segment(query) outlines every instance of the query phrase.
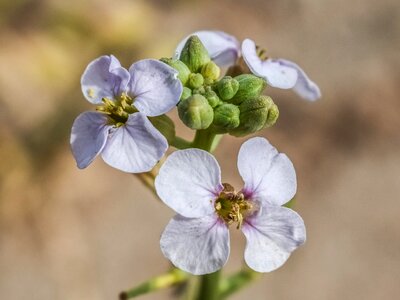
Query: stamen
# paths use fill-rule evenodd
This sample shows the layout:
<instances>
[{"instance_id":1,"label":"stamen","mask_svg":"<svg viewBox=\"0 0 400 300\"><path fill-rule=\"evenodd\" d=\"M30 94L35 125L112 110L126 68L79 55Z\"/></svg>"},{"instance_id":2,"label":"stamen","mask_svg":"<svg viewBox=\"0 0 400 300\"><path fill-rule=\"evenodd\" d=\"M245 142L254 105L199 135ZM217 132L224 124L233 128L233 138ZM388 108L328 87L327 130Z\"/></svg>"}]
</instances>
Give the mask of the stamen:
<instances>
[{"instance_id":1,"label":"stamen","mask_svg":"<svg viewBox=\"0 0 400 300\"><path fill-rule=\"evenodd\" d=\"M96 107L96 110L109 116L109 124L118 127L120 127L124 125L128 119L130 114L137 112L136 108L132 105L134 101L131 97L124 93L120 97L116 99L102 98L103 105Z\"/></svg>"}]
</instances>

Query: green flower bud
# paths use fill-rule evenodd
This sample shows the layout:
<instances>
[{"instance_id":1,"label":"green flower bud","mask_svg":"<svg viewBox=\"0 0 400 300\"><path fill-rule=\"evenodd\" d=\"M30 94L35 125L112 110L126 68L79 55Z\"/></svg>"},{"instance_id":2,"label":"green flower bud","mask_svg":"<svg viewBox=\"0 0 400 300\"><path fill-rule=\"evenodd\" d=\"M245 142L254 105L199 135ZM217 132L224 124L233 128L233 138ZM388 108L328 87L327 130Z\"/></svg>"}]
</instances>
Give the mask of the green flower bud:
<instances>
[{"instance_id":1,"label":"green flower bud","mask_svg":"<svg viewBox=\"0 0 400 300\"><path fill-rule=\"evenodd\" d=\"M175 137L175 127L174 123L168 116L164 115L159 115L161 116L153 117L149 117L150 122L151 122L156 129L165 137L170 144L174 141Z\"/></svg>"},{"instance_id":2,"label":"green flower bud","mask_svg":"<svg viewBox=\"0 0 400 300\"><path fill-rule=\"evenodd\" d=\"M187 99L180 102L178 106L178 113L180 118L187 127L197 130L202 129L206 129L210 126L212 122L214 117L214 113L212 107L208 103L207 99L203 95L195 94Z\"/></svg>"},{"instance_id":3,"label":"green flower bud","mask_svg":"<svg viewBox=\"0 0 400 300\"><path fill-rule=\"evenodd\" d=\"M194 89L199 88L204 84L204 80L203 76L199 73L191 73L189 76L188 83L189 87L190 87Z\"/></svg>"},{"instance_id":4,"label":"green flower bud","mask_svg":"<svg viewBox=\"0 0 400 300\"><path fill-rule=\"evenodd\" d=\"M230 99L234 97L237 92L239 88L239 82L235 79L229 76L226 76L220 80L217 84L217 87L220 98L225 101Z\"/></svg>"},{"instance_id":5,"label":"green flower bud","mask_svg":"<svg viewBox=\"0 0 400 300\"><path fill-rule=\"evenodd\" d=\"M240 125L236 128L228 132L232 135L240 137L256 132L264 128L272 126L276 121L279 115L278 109L271 98L267 96L260 96L254 99L247 99L242 102L239 107L240 111Z\"/></svg>"},{"instance_id":6,"label":"green flower bud","mask_svg":"<svg viewBox=\"0 0 400 300\"><path fill-rule=\"evenodd\" d=\"M186 84L189 78L190 73L191 73L188 67L181 61L177 59L167 58L162 58L159 60L167 64L179 72L178 78L182 83L184 85Z\"/></svg>"},{"instance_id":7,"label":"green flower bud","mask_svg":"<svg viewBox=\"0 0 400 300\"><path fill-rule=\"evenodd\" d=\"M198 88L192 90L192 94L199 94L203 95L205 94L205 90L204 86L202 86Z\"/></svg>"},{"instance_id":8,"label":"green flower bud","mask_svg":"<svg viewBox=\"0 0 400 300\"><path fill-rule=\"evenodd\" d=\"M221 101L218 96L214 91L210 90L206 91L204 95L211 107L214 108L221 103Z\"/></svg>"},{"instance_id":9,"label":"green flower bud","mask_svg":"<svg viewBox=\"0 0 400 300\"><path fill-rule=\"evenodd\" d=\"M251 74L243 74L235 77L235 78L239 83L239 88L237 92L233 98L228 101L234 104L238 104L242 103L245 99L252 99L256 98L262 93L266 86L266 81L259 77L255 76Z\"/></svg>"},{"instance_id":10,"label":"green flower bud","mask_svg":"<svg viewBox=\"0 0 400 300\"><path fill-rule=\"evenodd\" d=\"M186 64L192 72L196 73L196 72L200 71L201 67L206 64L211 60L207 50L206 49L198 37L194 35L189 38L185 44L180 55L180 60Z\"/></svg>"},{"instance_id":11,"label":"green flower bud","mask_svg":"<svg viewBox=\"0 0 400 300\"><path fill-rule=\"evenodd\" d=\"M220 69L217 64L216 64L212 61L211 61L202 66L201 73L205 79L207 79L211 82L213 82L219 78L220 74Z\"/></svg>"},{"instance_id":12,"label":"green flower bud","mask_svg":"<svg viewBox=\"0 0 400 300\"><path fill-rule=\"evenodd\" d=\"M192 91L191 89L187 87L183 87L183 89L182 94L180 99L183 100L188 98L192 95Z\"/></svg>"},{"instance_id":13,"label":"green flower bud","mask_svg":"<svg viewBox=\"0 0 400 300\"><path fill-rule=\"evenodd\" d=\"M225 103L216 108L214 111L214 117L213 124L218 133L226 133L228 130L233 129L239 126L240 122L240 117L239 119L240 111L239 109L236 105Z\"/></svg>"}]
</instances>

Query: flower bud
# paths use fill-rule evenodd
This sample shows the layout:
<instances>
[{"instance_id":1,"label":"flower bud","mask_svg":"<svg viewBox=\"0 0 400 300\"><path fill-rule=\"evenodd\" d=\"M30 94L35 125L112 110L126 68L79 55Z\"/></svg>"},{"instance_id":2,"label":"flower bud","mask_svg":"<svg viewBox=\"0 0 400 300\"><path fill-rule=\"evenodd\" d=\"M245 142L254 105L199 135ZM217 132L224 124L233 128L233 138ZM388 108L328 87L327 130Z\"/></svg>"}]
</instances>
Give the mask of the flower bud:
<instances>
[{"instance_id":1,"label":"flower bud","mask_svg":"<svg viewBox=\"0 0 400 300\"><path fill-rule=\"evenodd\" d=\"M239 107L240 111L240 125L236 128L228 132L234 136L244 136L255 132L267 127L271 127L276 121L279 115L278 109L270 97L266 96L260 96L254 99L247 99L242 102Z\"/></svg>"},{"instance_id":2,"label":"flower bud","mask_svg":"<svg viewBox=\"0 0 400 300\"><path fill-rule=\"evenodd\" d=\"M207 78L210 82L211 83L218 79L220 75L220 69L217 64L216 64L212 61L211 61L202 66L201 73L206 80Z\"/></svg>"},{"instance_id":3,"label":"flower bud","mask_svg":"<svg viewBox=\"0 0 400 300\"><path fill-rule=\"evenodd\" d=\"M162 58L159 60L167 64L179 72L178 78L182 83L184 85L186 84L189 78L190 73L191 73L188 67L181 61L177 59L167 58Z\"/></svg>"},{"instance_id":4,"label":"flower bud","mask_svg":"<svg viewBox=\"0 0 400 300\"><path fill-rule=\"evenodd\" d=\"M217 87L220 98L225 101L230 99L234 97L237 92L239 88L239 82L235 79L229 76L226 76L220 80L217 84Z\"/></svg>"},{"instance_id":5,"label":"flower bud","mask_svg":"<svg viewBox=\"0 0 400 300\"><path fill-rule=\"evenodd\" d=\"M189 87L193 88L194 89L200 88L204 83L204 79L202 75L199 73L191 73L189 76L188 83Z\"/></svg>"},{"instance_id":6,"label":"flower bud","mask_svg":"<svg viewBox=\"0 0 400 300\"><path fill-rule=\"evenodd\" d=\"M218 96L214 91L210 90L206 90L204 95L211 107L214 108L219 104L221 103L221 101Z\"/></svg>"},{"instance_id":7,"label":"flower bud","mask_svg":"<svg viewBox=\"0 0 400 300\"><path fill-rule=\"evenodd\" d=\"M180 60L186 64L191 71L195 73L200 71L202 66L206 64L211 60L207 50L206 49L198 37L194 35L189 38L188 39L183 48L180 55Z\"/></svg>"},{"instance_id":8,"label":"flower bud","mask_svg":"<svg viewBox=\"0 0 400 300\"><path fill-rule=\"evenodd\" d=\"M240 111L238 107L237 106L232 104L225 103L223 104L218 106L214 111L214 117L213 124L218 132L219 133L226 133L228 130L233 129L239 126L240 122L239 115L240 115Z\"/></svg>"},{"instance_id":9,"label":"flower bud","mask_svg":"<svg viewBox=\"0 0 400 300\"><path fill-rule=\"evenodd\" d=\"M182 94L180 99L182 100L186 99L192 95L192 91L191 89L187 87L183 87L183 89Z\"/></svg>"},{"instance_id":10,"label":"flower bud","mask_svg":"<svg viewBox=\"0 0 400 300\"><path fill-rule=\"evenodd\" d=\"M168 143L172 143L174 141L175 137L175 127L174 123L168 116L164 115L159 115L161 116L153 117L149 117L150 122L151 122L156 129L167 139Z\"/></svg>"},{"instance_id":11,"label":"flower bud","mask_svg":"<svg viewBox=\"0 0 400 300\"><path fill-rule=\"evenodd\" d=\"M243 74L235 77L235 78L239 83L239 88L237 92L233 98L228 101L234 104L241 104L244 100L257 98L263 91L266 86L266 81L259 77L255 76L251 74Z\"/></svg>"},{"instance_id":12,"label":"flower bud","mask_svg":"<svg viewBox=\"0 0 400 300\"><path fill-rule=\"evenodd\" d=\"M212 122L214 117L214 113L212 108L205 97L199 94L195 94L185 100L181 101L178 106L178 113L180 118L187 127L197 130L202 129L206 129L210 126Z\"/></svg>"}]
</instances>

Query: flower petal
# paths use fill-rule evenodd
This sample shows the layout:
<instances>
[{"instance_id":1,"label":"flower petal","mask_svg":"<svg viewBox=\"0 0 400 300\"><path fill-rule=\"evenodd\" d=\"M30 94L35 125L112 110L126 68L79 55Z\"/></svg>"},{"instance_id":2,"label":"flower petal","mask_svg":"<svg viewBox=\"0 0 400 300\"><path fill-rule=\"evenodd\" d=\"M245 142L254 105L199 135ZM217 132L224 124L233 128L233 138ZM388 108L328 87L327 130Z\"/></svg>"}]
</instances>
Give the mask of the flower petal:
<instances>
[{"instance_id":1,"label":"flower petal","mask_svg":"<svg viewBox=\"0 0 400 300\"><path fill-rule=\"evenodd\" d=\"M102 56L94 60L88 65L81 78L81 86L83 94L88 101L94 104L99 104L104 97L113 99L113 98L126 90L130 75L127 70L120 66L120 62L112 55L108 56Z\"/></svg>"},{"instance_id":2,"label":"flower petal","mask_svg":"<svg viewBox=\"0 0 400 300\"><path fill-rule=\"evenodd\" d=\"M279 60L268 59L263 62L257 54L255 42L249 39L245 39L242 43L242 56L252 73L256 75L265 79L269 85L278 88L285 89L289 89L294 87L296 83L298 76L297 70L287 66L281 64Z\"/></svg>"},{"instance_id":3,"label":"flower petal","mask_svg":"<svg viewBox=\"0 0 400 300\"><path fill-rule=\"evenodd\" d=\"M311 101L315 101L321 97L321 93L319 88L315 82L311 81L304 71L296 64L290 61L282 59L275 59L274 61L280 64L280 65L292 68L297 71L298 75L297 81L293 89L298 95L307 100Z\"/></svg>"},{"instance_id":4,"label":"flower petal","mask_svg":"<svg viewBox=\"0 0 400 300\"><path fill-rule=\"evenodd\" d=\"M229 66L235 64L236 61L240 53L240 45L237 39L233 36L221 31L197 31L185 37L178 45L175 51L176 51L175 57L179 58L181 52L187 40L190 36L197 35L209 53L211 59L215 61L218 65L223 66Z\"/></svg>"},{"instance_id":5,"label":"flower petal","mask_svg":"<svg viewBox=\"0 0 400 300\"><path fill-rule=\"evenodd\" d=\"M201 275L215 272L223 267L228 259L230 250L229 241L229 231L226 225L220 221L215 215L208 216L200 218L186 218L177 214L169 223L163 233L160 241L161 249L165 257L169 259L175 266L187 272L197 275Z\"/></svg>"},{"instance_id":6,"label":"flower petal","mask_svg":"<svg viewBox=\"0 0 400 300\"><path fill-rule=\"evenodd\" d=\"M150 171L161 158L168 148L168 144L165 138L150 122L144 114L140 113L133 113L129 118L125 125L113 130L102 153L102 157L106 163L113 167L126 172L134 173L138 173Z\"/></svg>"},{"instance_id":7,"label":"flower petal","mask_svg":"<svg viewBox=\"0 0 400 300\"><path fill-rule=\"evenodd\" d=\"M155 185L157 193L163 202L180 214L186 217L193 218L202 217L214 213L213 201L218 195L223 188L221 182L221 172L217 161L212 155L205 151L198 149L187 149L177 151L171 154L164 163L160 169L159 173L155 180Z\"/></svg>"},{"instance_id":8,"label":"flower petal","mask_svg":"<svg viewBox=\"0 0 400 300\"><path fill-rule=\"evenodd\" d=\"M132 65L129 70L131 76L131 80L129 84L129 93L134 99L134 106L141 112L148 116L156 116L164 114L173 108L179 101L183 88L179 79L177 78L178 72L163 62L151 59L146 59L137 62Z\"/></svg>"},{"instance_id":9,"label":"flower petal","mask_svg":"<svg viewBox=\"0 0 400 300\"><path fill-rule=\"evenodd\" d=\"M260 214L248 220L243 224L242 229L247 241L245 252L245 260L248 266L258 272L269 272L274 270L283 265L293 251L305 242L306 238L306 232L303 220L297 213L290 209L278 206L270 206L266 205L262 207Z\"/></svg>"},{"instance_id":10,"label":"flower petal","mask_svg":"<svg viewBox=\"0 0 400 300\"><path fill-rule=\"evenodd\" d=\"M82 169L87 167L102 150L106 142L109 129L107 125L107 117L103 114L95 112L84 112L77 117L74 122L71 131L70 142L73 154L77 164L78 168Z\"/></svg>"},{"instance_id":11,"label":"flower petal","mask_svg":"<svg viewBox=\"0 0 400 300\"><path fill-rule=\"evenodd\" d=\"M292 199L296 192L297 186L295 170L291 161L285 154L279 153L265 138L255 137L247 141L241 146L238 157L238 166L239 172L245 183L243 191L250 197L259 201L277 205L282 205Z\"/></svg>"}]
</instances>

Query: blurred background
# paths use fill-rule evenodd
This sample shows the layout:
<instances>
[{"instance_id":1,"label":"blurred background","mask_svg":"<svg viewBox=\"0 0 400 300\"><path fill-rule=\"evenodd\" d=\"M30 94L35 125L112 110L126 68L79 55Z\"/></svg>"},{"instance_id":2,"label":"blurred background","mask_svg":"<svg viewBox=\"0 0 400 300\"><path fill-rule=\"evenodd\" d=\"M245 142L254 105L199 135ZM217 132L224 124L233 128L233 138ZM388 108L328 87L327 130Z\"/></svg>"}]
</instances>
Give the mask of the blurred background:
<instances>
[{"instance_id":1,"label":"blurred background","mask_svg":"<svg viewBox=\"0 0 400 300\"><path fill-rule=\"evenodd\" d=\"M324 97L316 104L303 101L290 91L267 90L279 107L281 114L276 126L261 133L294 161L298 176L297 210L305 220L308 232L308 241L277 271L267 274L231 299L360 299L397 299L400 292L400 133L400 2L396 0L333 0L163 1L0 0L0 298L11 300L100 300L117 299L118 293L166 270L169 265L159 249L159 237L173 212L154 198L135 177L109 167L99 158L85 170L77 170L69 146L70 128L75 117L82 111L95 109L82 97L79 78L89 61L103 54L115 54L126 67L138 59L171 56L176 44L184 36L198 29L219 29L243 39L248 36L267 49L270 56L289 59L298 63L321 88ZM223 171L223 179L238 187L242 184L236 168L236 155L243 140L226 136L216 153ZM244 245L244 236L232 230L232 253L224 272L234 271L241 267ZM143 299L172 299L171 289L140 298ZM188 139L193 134L179 125L178 132Z\"/></svg>"}]
</instances>

